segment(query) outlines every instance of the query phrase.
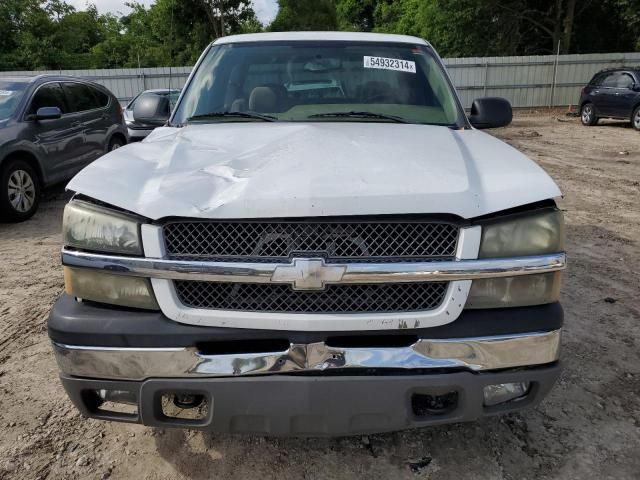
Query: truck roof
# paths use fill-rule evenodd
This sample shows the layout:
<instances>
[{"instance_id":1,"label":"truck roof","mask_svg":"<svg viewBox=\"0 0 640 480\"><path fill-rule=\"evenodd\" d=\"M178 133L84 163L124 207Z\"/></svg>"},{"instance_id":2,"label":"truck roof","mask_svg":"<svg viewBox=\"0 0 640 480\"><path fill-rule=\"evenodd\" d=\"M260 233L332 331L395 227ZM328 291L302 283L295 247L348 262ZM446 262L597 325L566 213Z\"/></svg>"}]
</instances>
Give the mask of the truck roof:
<instances>
[{"instance_id":1,"label":"truck roof","mask_svg":"<svg viewBox=\"0 0 640 480\"><path fill-rule=\"evenodd\" d=\"M215 40L213 44L217 45L230 43L251 42L286 41L345 41L407 43L415 44L430 45L425 40L417 37L404 35L373 33L351 32L330 32L324 31L308 32L273 32L235 35L222 37Z\"/></svg>"}]
</instances>

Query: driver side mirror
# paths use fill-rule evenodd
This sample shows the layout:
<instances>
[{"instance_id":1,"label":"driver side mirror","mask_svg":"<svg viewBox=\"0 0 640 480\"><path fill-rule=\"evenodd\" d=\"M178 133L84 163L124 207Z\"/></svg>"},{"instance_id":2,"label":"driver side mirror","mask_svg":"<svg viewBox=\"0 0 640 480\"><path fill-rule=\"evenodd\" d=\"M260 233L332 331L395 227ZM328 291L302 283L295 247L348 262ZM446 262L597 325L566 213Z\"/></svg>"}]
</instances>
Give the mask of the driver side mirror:
<instances>
[{"instance_id":1,"label":"driver side mirror","mask_svg":"<svg viewBox=\"0 0 640 480\"><path fill-rule=\"evenodd\" d=\"M37 121L46 120L52 120L61 118L62 113L59 107L42 107L37 109L36 113L32 118Z\"/></svg>"},{"instance_id":2,"label":"driver side mirror","mask_svg":"<svg viewBox=\"0 0 640 480\"><path fill-rule=\"evenodd\" d=\"M477 129L494 128L505 126L511 123L513 116L512 108L510 102L504 98L496 97L486 97L474 100L470 111L469 120L472 125Z\"/></svg>"},{"instance_id":3,"label":"driver side mirror","mask_svg":"<svg viewBox=\"0 0 640 480\"><path fill-rule=\"evenodd\" d=\"M169 100L166 96L154 95L146 95L139 98L135 103L133 110L134 119L136 123L145 124L153 126L163 126L169 119L171 110Z\"/></svg>"}]
</instances>

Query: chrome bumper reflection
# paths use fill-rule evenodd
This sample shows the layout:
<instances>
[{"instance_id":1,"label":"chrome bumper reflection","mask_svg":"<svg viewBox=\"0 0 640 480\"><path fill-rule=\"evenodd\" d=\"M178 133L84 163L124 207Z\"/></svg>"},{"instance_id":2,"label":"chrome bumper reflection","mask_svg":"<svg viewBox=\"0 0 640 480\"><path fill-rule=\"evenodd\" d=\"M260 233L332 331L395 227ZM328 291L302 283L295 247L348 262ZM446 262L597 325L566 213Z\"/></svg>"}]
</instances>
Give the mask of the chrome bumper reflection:
<instances>
[{"instance_id":1,"label":"chrome bumper reflection","mask_svg":"<svg viewBox=\"0 0 640 480\"><path fill-rule=\"evenodd\" d=\"M462 368L474 371L491 370L547 364L555 361L559 358L560 330L514 335L456 339L422 339L410 346L387 348L345 348L331 347L323 343L303 344L292 344L286 351L264 353L205 355L192 348L109 348L72 346L53 343L56 358L63 373L73 376L110 379L141 380L152 377L220 377L358 368L395 369L425 369Z\"/></svg>"}]
</instances>

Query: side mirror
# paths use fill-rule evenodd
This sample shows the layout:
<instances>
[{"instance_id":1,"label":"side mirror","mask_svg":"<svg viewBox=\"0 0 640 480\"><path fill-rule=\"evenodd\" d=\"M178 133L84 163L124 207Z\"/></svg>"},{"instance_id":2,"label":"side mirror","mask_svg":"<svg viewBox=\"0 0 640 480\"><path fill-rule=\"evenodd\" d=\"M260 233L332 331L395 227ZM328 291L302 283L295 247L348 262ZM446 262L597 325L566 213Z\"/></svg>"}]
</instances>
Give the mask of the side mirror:
<instances>
[{"instance_id":1,"label":"side mirror","mask_svg":"<svg viewBox=\"0 0 640 480\"><path fill-rule=\"evenodd\" d=\"M490 128L495 128L505 126L511 123L513 116L511 104L508 100L498 97L486 97L474 100L470 111L469 120L474 127L479 129Z\"/></svg>"},{"instance_id":2,"label":"side mirror","mask_svg":"<svg viewBox=\"0 0 640 480\"><path fill-rule=\"evenodd\" d=\"M169 100L166 96L154 95L144 95L135 102L133 113L134 119L136 123L144 124L154 126L163 126L169 119L171 110Z\"/></svg>"},{"instance_id":3,"label":"side mirror","mask_svg":"<svg viewBox=\"0 0 640 480\"><path fill-rule=\"evenodd\" d=\"M33 118L37 121L46 120L52 120L61 118L62 113L59 107L40 107Z\"/></svg>"},{"instance_id":4,"label":"side mirror","mask_svg":"<svg viewBox=\"0 0 640 480\"><path fill-rule=\"evenodd\" d=\"M635 83L631 86L631 90L635 91L636 92L640 92L640 83Z\"/></svg>"}]
</instances>

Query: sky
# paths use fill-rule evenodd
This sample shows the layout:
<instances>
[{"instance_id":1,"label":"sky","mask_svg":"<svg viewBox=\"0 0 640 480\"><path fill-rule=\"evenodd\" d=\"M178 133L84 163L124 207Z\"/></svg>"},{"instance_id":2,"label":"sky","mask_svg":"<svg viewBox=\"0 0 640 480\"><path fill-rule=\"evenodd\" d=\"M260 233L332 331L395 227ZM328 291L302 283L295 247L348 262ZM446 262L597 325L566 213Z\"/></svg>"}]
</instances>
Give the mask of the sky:
<instances>
[{"instance_id":1,"label":"sky","mask_svg":"<svg viewBox=\"0 0 640 480\"><path fill-rule=\"evenodd\" d=\"M271 22L275 16L277 11L277 0L253 0L254 9L259 19L262 23L267 24ZM125 0L90 0L90 3L94 3L97 7L100 13L106 13L108 12L116 14L120 13L125 14L131 10L125 6ZM66 0L71 4L80 10L86 8L87 0ZM136 0L148 7L154 1L152 0Z\"/></svg>"}]
</instances>

